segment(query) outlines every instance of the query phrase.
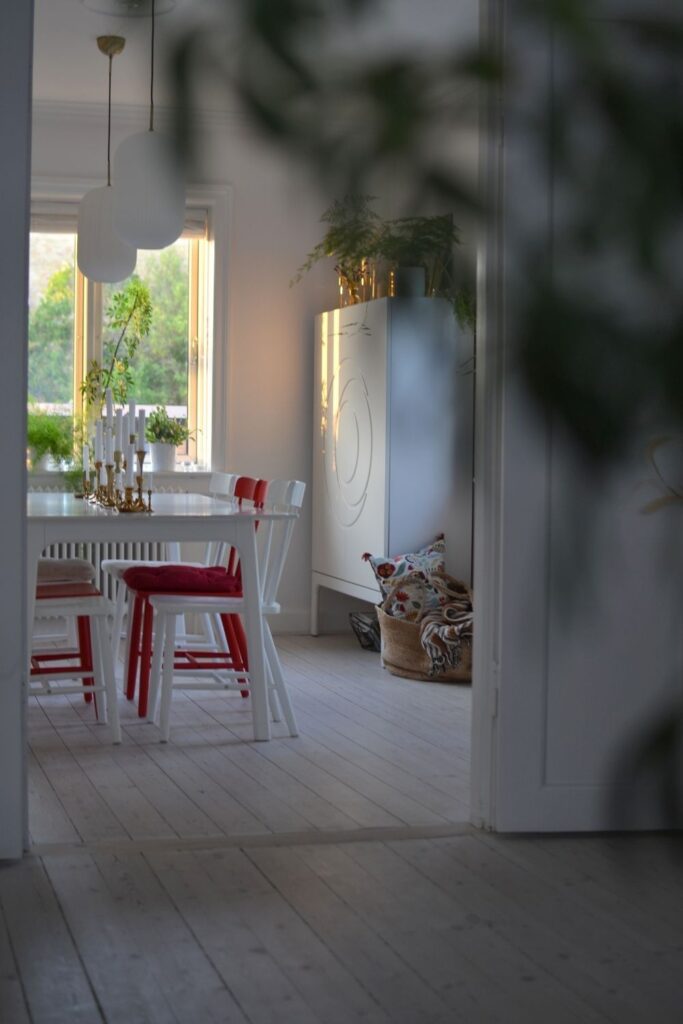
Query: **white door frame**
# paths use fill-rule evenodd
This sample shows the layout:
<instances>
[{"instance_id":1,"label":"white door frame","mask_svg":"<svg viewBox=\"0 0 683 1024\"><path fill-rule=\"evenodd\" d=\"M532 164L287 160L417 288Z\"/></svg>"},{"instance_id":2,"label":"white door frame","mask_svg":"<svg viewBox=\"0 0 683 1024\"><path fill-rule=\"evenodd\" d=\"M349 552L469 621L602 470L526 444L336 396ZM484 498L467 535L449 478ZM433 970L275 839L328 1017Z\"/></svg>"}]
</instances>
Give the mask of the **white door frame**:
<instances>
[{"instance_id":1,"label":"white door frame","mask_svg":"<svg viewBox=\"0 0 683 1024\"><path fill-rule=\"evenodd\" d=\"M2 480L2 543L0 547L0 677L0 859L21 857L24 844L27 798L25 720L26 632L25 609L26 401L27 382L28 250L29 229L33 8L32 0L23 3L3 5L0 11L0 132L4 153L0 162L0 222L4 225L0 261L0 307L2 315L3 390L0 405L0 437L3 441Z\"/></svg>"},{"instance_id":2,"label":"white door frame","mask_svg":"<svg viewBox=\"0 0 683 1024\"><path fill-rule=\"evenodd\" d=\"M502 172L499 99L493 99L485 113L481 147L481 181L491 214L483 233L479 259L477 353L475 470L476 482L474 579L476 597L474 663L476 682L473 695L472 821L482 827L495 827L496 700L498 694L500 561L502 368L499 356L502 339L502 256L499 194ZM26 335L29 210L30 206L30 148L33 3L4 7L0 16L0 75L12 102L0 108L0 130L8 143L0 193L9 273L0 275L0 303L3 309L6 344L5 378L17 384L5 389L0 407L0 433L9 438L25 435L25 402L27 371ZM4 538L0 556L5 580L15 580L14 588L6 588L0 611L3 664L0 673L0 859L20 857L25 843L27 812L25 698L26 603L20 590L25 586L24 556L26 475L21 446L10 445L3 468ZM502 0L481 0L482 37L499 39L502 16Z\"/></svg>"}]
</instances>

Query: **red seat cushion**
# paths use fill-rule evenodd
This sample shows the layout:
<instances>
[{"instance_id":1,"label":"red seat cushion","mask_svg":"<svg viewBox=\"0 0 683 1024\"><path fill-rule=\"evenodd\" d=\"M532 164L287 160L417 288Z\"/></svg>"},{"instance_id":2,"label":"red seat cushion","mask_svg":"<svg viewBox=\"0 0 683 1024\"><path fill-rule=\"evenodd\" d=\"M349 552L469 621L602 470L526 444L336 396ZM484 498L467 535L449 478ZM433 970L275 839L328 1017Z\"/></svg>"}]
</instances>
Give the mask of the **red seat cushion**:
<instances>
[{"instance_id":1,"label":"red seat cushion","mask_svg":"<svg viewBox=\"0 0 683 1024\"><path fill-rule=\"evenodd\" d=\"M220 594L241 595L241 582L236 576L227 573L223 566L202 567L176 566L136 567L126 570L123 574L124 581L132 590L147 593L204 594Z\"/></svg>"},{"instance_id":2,"label":"red seat cushion","mask_svg":"<svg viewBox=\"0 0 683 1024\"><path fill-rule=\"evenodd\" d=\"M53 599L64 599L86 597L98 597L102 594L95 585L86 581L76 582L68 582L38 583L36 590L36 597L38 600Z\"/></svg>"}]
</instances>

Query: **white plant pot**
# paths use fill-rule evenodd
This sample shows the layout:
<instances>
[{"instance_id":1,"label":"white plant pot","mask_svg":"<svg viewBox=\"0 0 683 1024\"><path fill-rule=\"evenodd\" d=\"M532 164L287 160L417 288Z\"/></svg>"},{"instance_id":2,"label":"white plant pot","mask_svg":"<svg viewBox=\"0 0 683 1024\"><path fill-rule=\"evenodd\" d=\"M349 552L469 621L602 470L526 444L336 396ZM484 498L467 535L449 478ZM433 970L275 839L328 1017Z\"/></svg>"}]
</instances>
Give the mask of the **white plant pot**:
<instances>
[{"instance_id":1,"label":"white plant pot","mask_svg":"<svg viewBox=\"0 0 683 1024\"><path fill-rule=\"evenodd\" d=\"M44 472L51 471L56 467L52 457L49 453L45 453L40 459L36 460L31 456L31 465L33 471Z\"/></svg>"},{"instance_id":2,"label":"white plant pot","mask_svg":"<svg viewBox=\"0 0 683 1024\"><path fill-rule=\"evenodd\" d=\"M176 460L176 447L170 443L155 442L151 443L152 470L155 472L167 472L175 470Z\"/></svg>"}]
</instances>

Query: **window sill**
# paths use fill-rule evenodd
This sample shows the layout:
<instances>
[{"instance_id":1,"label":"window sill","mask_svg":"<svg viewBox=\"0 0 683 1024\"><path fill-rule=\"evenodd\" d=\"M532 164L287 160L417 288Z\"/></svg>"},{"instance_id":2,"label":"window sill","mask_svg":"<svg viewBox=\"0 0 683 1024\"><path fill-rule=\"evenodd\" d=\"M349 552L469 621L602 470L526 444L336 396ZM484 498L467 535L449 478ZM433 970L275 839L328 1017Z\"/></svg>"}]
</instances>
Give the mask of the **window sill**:
<instances>
[{"instance_id":1,"label":"window sill","mask_svg":"<svg viewBox=\"0 0 683 1024\"><path fill-rule=\"evenodd\" d=\"M175 471L155 472L153 478L155 491L170 490L184 490L207 494L211 471L207 469L188 470L179 467ZM27 476L27 487L29 491L50 491L59 492L65 490L65 473L60 470L49 470L45 471L30 471Z\"/></svg>"}]
</instances>

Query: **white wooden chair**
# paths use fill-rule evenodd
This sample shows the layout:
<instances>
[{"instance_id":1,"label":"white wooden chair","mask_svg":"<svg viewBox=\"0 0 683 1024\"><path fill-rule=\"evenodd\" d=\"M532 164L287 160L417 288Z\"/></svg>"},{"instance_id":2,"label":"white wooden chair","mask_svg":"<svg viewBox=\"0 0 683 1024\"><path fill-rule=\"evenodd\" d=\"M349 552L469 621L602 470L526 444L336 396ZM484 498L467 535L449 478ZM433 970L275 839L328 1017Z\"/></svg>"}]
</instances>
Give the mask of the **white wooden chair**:
<instances>
[{"instance_id":1,"label":"white wooden chair","mask_svg":"<svg viewBox=\"0 0 683 1024\"><path fill-rule=\"evenodd\" d=\"M39 578L36 595L34 619L37 624L48 619L61 618L77 622L76 644L68 641L62 645L39 646L39 639L35 637L32 647L28 692L30 696L48 696L62 694L80 693L88 699L92 696L101 721L110 725L114 743L121 743L121 736L114 669L107 626L111 605L93 583L76 576L72 581L59 580L41 583ZM97 697L98 693L105 699L98 706ZM45 636L40 639L44 645Z\"/></svg>"},{"instance_id":2,"label":"white wooden chair","mask_svg":"<svg viewBox=\"0 0 683 1024\"><path fill-rule=\"evenodd\" d=\"M150 681L150 714L159 722L162 742L168 741L170 730L170 709L173 688L215 690L235 689L241 691L248 687L248 671L226 668L218 672L213 668L205 671L196 667L181 668L176 663L176 623L179 616L192 612L224 617L239 614L245 610L242 596L199 596L188 593L183 595L158 594L149 598L155 613L154 653ZM266 663L269 706L274 721L285 719L291 736L298 736L298 728L287 690L279 659L267 618L280 612L277 595L296 518L278 520L262 520L259 531L259 571L261 590L260 600L263 619L264 649ZM296 481L270 481L266 508L300 513L306 484Z\"/></svg>"},{"instance_id":3,"label":"white wooden chair","mask_svg":"<svg viewBox=\"0 0 683 1024\"><path fill-rule=\"evenodd\" d=\"M116 584L116 600L111 635L112 652L115 663L118 657L121 640L124 634L123 626L127 613L127 589L122 578L126 570L140 565L155 566L181 563L180 547L177 543L169 542L166 546L166 558L161 560L115 559L104 560L101 565L101 571L113 578ZM209 495L220 499L231 500L238 475L218 472L211 474L209 485ZM220 544L213 542L206 545L203 562L183 562L184 565L198 566L218 564L222 552ZM205 633L209 626L205 619L202 624Z\"/></svg>"}]
</instances>

